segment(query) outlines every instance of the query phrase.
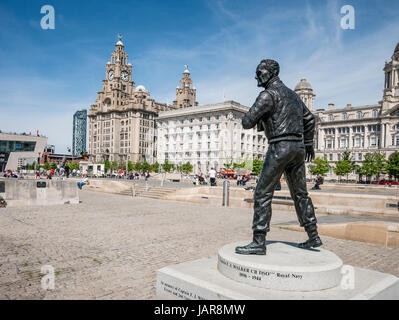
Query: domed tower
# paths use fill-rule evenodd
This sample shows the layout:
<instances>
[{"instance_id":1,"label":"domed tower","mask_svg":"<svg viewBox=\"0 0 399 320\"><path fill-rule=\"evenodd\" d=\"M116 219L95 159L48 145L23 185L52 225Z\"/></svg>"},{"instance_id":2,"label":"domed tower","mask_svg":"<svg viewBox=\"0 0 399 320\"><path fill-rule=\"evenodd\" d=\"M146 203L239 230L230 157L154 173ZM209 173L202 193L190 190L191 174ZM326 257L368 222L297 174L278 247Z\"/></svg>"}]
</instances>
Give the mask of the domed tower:
<instances>
[{"instance_id":1,"label":"domed tower","mask_svg":"<svg viewBox=\"0 0 399 320\"><path fill-rule=\"evenodd\" d=\"M302 78L300 82L296 85L295 90L295 91L300 97L310 111L314 112L314 100L316 95L314 93L312 87L308 81L304 78Z\"/></svg>"},{"instance_id":2,"label":"domed tower","mask_svg":"<svg viewBox=\"0 0 399 320\"><path fill-rule=\"evenodd\" d=\"M193 86L193 82L190 77L190 72L187 65L185 65L185 69L183 73L183 77L180 81L179 84L176 89L176 99L173 103L174 107L178 109L179 108L183 108L195 106L198 106L198 102L196 102L196 90Z\"/></svg>"},{"instance_id":3,"label":"domed tower","mask_svg":"<svg viewBox=\"0 0 399 320\"><path fill-rule=\"evenodd\" d=\"M396 46L390 62L386 62L384 67L385 77L385 85L383 95L383 104L382 106L383 112L386 111L395 106L399 103L399 42Z\"/></svg>"}]
</instances>

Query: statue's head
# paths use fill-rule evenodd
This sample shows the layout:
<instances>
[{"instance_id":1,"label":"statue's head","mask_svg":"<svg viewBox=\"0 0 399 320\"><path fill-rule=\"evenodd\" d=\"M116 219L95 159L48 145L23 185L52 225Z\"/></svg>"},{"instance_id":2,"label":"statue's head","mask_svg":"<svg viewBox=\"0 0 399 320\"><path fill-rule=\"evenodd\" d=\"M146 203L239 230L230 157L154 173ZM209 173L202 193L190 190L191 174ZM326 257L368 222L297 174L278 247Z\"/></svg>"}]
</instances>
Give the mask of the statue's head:
<instances>
[{"instance_id":1,"label":"statue's head","mask_svg":"<svg viewBox=\"0 0 399 320\"><path fill-rule=\"evenodd\" d=\"M256 74L255 78L258 82L258 87L262 87L266 86L269 81L274 77L279 75L280 68L278 62L277 62L273 60L267 59L261 61L256 70Z\"/></svg>"}]
</instances>

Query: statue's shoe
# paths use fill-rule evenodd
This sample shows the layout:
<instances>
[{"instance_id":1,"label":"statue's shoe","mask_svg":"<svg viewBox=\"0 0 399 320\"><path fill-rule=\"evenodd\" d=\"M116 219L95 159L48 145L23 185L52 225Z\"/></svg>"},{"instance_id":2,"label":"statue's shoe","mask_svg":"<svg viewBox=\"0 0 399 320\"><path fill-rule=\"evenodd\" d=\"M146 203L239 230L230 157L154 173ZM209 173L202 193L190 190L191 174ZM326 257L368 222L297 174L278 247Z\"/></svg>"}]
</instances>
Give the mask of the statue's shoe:
<instances>
[{"instance_id":1,"label":"statue's shoe","mask_svg":"<svg viewBox=\"0 0 399 320\"><path fill-rule=\"evenodd\" d=\"M319 236L316 237L311 239L310 239L303 243L299 243L298 246L299 248L304 249L316 248L322 246L323 244Z\"/></svg>"},{"instance_id":2,"label":"statue's shoe","mask_svg":"<svg viewBox=\"0 0 399 320\"><path fill-rule=\"evenodd\" d=\"M251 243L245 246L240 246L235 248L235 253L245 255L266 255L266 248L265 244L258 244L254 242Z\"/></svg>"}]
</instances>

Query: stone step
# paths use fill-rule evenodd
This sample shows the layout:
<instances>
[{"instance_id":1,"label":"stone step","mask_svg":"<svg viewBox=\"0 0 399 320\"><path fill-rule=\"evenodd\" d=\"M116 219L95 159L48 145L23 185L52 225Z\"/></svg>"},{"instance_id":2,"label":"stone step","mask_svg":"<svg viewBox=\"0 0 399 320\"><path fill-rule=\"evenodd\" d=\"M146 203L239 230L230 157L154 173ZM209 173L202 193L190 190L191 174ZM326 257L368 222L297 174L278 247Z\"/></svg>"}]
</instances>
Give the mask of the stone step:
<instances>
[{"instance_id":1,"label":"stone step","mask_svg":"<svg viewBox=\"0 0 399 320\"><path fill-rule=\"evenodd\" d=\"M141 186L143 185L137 186L136 184L135 189L136 198L137 197L143 197L147 198L160 199L165 195L172 192L176 191L176 189L174 188L162 187L155 187L149 186L147 192L146 190L146 186ZM119 193L122 195L132 196L133 190L133 188L125 190L124 190Z\"/></svg>"},{"instance_id":2,"label":"stone step","mask_svg":"<svg viewBox=\"0 0 399 320\"><path fill-rule=\"evenodd\" d=\"M136 188L136 194L141 193L153 193L166 194L172 192L174 192L174 190L155 190L149 189L148 191L144 190L137 190ZM131 190L123 190L125 191L121 191L120 194L132 194L133 191Z\"/></svg>"},{"instance_id":3,"label":"stone step","mask_svg":"<svg viewBox=\"0 0 399 320\"><path fill-rule=\"evenodd\" d=\"M176 189L176 188L160 187L149 186L148 189L151 190L168 191L175 191ZM135 189L138 190L146 190L146 187L144 186L136 186ZM130 189L132 189L131 187Z\"/></svg>"}]
</instances>

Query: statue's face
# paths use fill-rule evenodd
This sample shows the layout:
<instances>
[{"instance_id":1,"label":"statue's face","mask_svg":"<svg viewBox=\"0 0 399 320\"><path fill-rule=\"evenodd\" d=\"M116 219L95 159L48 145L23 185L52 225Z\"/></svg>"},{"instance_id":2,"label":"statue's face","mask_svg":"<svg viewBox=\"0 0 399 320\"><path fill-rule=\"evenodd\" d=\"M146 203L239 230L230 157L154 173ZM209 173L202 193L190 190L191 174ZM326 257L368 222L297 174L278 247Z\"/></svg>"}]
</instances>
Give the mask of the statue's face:
<instances>
[{"instance_id":1,"label":"statue's face","mask_svg":"<svg viewBox=\"0 0 399 320\"><path fill-rule=\"evenodd\" d=\"M256 74L255 78L258 82L258 87L262 87L266 85L268 81L272 78L273 74L267 68L265 64L259 64L256 70Z\"/></svg>"}]
</instances>

